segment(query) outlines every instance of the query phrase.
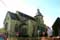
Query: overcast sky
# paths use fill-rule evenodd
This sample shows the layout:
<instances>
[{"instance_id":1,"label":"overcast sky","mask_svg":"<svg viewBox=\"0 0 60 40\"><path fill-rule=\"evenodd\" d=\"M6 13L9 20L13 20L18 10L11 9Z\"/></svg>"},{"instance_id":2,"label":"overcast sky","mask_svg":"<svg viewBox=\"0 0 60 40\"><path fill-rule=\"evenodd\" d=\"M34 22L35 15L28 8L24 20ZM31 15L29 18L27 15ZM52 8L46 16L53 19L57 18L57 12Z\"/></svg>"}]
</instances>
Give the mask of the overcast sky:
<instances>
[{"instance_id":1,"label":"overcast sky","mask_svg":"<svg viewBox=\"0 0 60 40\"><path fill-rule=\"evenodd\" d=\"M40 11L44 17L44 22L47 26L51 27L58 16L59 18L60 16L60 0L0 0L0 28L4 27L3 24L3 22L7 12L8 11L16 12L16 10L20 11L31 16L35 16L36 15L36 11L38 7L40 9Z\"/></svg>"}]
</instances>

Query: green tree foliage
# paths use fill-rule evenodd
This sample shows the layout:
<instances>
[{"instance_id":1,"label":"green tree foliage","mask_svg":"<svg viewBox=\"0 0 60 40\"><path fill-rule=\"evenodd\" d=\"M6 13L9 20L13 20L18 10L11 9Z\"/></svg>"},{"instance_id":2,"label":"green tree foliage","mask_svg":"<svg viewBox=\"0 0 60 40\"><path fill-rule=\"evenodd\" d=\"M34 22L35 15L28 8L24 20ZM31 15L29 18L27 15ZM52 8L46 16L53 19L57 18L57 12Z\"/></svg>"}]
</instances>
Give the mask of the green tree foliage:
<instances>
[{"instance_id":1,"label":"green tree foliage","mask_svg":"<svg viewBox=\"0 0 60 40\"><path fill-rule=\"evenodd\" d=\"M5 33L6 32L4 28L1 28L0 31L0 33Z\"/></svg>"}]
</instances>

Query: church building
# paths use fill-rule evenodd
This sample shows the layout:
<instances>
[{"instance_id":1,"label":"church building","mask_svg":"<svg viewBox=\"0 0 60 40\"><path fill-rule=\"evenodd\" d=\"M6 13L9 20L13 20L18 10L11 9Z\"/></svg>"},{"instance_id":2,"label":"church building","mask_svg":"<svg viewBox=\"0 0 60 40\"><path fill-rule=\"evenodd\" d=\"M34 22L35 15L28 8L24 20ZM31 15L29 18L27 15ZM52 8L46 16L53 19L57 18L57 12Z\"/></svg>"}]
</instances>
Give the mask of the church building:
<instances>
[{"instance_id":1,"label":"church building","mask_svg":"<svg viewBox=\"0 0 60 40\"><path fill-rule=\"evenodd\" d=\"M18 34L20 36L30 36L28 37L37 36L39 33L39 36L41 32L45 32L46 30L46 25L44 23L43 16L39 10L38 8L37 11L37 15L33 17L30 16L21 12L17 11L15 12L17 13L15 13L8 11L4 20L4 25L6 32L7 35L8 33L8 37L11 36L16 36Z\"/></svg>"}]
</instances>

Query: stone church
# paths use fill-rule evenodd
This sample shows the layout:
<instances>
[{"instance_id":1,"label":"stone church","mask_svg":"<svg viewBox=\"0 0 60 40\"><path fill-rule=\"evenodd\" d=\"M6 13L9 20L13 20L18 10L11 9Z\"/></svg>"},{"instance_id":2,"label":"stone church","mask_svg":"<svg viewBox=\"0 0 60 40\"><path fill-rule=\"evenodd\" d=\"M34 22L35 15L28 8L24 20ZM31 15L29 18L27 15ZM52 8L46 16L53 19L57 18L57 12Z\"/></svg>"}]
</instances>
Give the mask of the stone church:
<instances>
[{"instance_id":1,"label":"stone church","mask_svg":"<svg viewBox=\"0 0 60 40\"><path fill-rule=\"evenodd\" d=\"M43 16L39 10L38 8L37 11L37 15L33 17L30 16L21 12L17 11L15 12L17 13L15 13L8 11L4 20L4 25L6 32L7 35L8 33L8 36L16 36L16 34L17 34L21 36L29 36L30 37L35 36L39 34L39 36L41 32L45 32L46 30L46 25L44 23Z\"/></svg>"}]
</instances>

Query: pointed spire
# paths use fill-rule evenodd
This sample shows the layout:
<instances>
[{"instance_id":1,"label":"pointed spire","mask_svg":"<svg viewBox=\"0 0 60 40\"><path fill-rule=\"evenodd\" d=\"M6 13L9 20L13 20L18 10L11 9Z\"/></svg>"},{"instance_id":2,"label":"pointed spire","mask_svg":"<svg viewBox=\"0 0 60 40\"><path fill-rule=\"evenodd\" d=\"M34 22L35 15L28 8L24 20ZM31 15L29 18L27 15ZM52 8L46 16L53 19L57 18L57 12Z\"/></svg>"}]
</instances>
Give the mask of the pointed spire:
<instances>
[{"instance_id":1,"label":"pointed spire","mask_svg":"<svg viewBox=\"0 0 60 40\"><path fill-rule=\"evenodd\" d=\"M37 9L37 12L40 13L40 11L41 10Z\"/></svg>"},{"instance_id":2,"label":"pointed spire","mask_svg":"<svg viewBox=\"0 0 60 40\"><path fill-rule=\"evenodd\" d=\"M43 16L40 12L39 8L38 10L37 8L37 15L39 16Z\"/></svg>"}]
</instances>

